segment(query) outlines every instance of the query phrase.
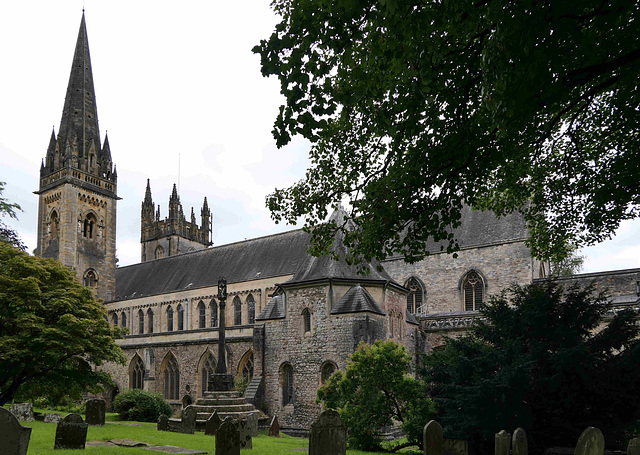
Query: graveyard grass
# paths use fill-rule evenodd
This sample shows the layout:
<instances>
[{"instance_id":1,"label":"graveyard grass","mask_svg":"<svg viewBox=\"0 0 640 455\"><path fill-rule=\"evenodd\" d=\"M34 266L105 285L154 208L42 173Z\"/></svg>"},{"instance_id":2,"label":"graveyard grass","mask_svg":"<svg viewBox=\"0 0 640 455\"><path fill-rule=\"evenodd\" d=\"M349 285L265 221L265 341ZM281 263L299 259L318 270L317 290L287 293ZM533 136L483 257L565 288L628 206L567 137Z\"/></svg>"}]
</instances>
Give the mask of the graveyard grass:
<instances>
[{"instance_id":1,"label":"graveyard grass","mask_svg":"<svg viewBox=\"0 0 640 455\"><path fill-rule=\"evenodd\" d=\"M87 441L107 441L113 439L130 439L156 445L169 445L205 451L211 455L215 453L215 446L214 437L204 435L204 432L196 432L194 435L157 431L155 423L121 422L117 421L113 414L107 414L107 422L104 427L88 426ZM268 431L260 431L259 436L253 439L253 449L242 450L241 453L260 455L290 455L294 453L303 454L307 451L297 451L296 449L308 449L309 439L296 438L281 434L280 438L268 437ZM31 438L27 455L78 455L78 450L69 449L65 450L53 450L56 428L56 424L34 421L32 422L19 422L24 426L32 428ZM148 451L141 448L136 448L87 446L83 454L92 455L114 455L118 454L139 455L162 454L163 452ZM360 451L347 450L347 455L364 455L372 453ZM417 449L397 452L407 455L421 453ZM67 413L62 412L63 417Z\"/></svg>"}]
</instances>

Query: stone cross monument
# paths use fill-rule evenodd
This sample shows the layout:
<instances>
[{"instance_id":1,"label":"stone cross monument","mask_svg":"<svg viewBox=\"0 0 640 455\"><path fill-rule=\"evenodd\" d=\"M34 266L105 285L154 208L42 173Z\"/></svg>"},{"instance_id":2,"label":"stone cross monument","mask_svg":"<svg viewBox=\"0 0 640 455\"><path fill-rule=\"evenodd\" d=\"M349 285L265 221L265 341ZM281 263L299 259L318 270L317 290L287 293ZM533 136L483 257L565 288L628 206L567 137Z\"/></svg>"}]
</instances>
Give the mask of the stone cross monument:
<instances>
[{"instance_id":1,"label":"stone cross monument","mask_svg":"<svg viewBox=\"0 0 640 455\"><path fill-rule=\"evenodd\" d=\"M226 347L225 330L226 326L225 315L225 311L227 295L227 283L225 277L221 276L218 281L219 316L219 329L218 352L218 361L215 371L209 379L209 391L228 391L234 389L234 383L233 376L227 373L226 360Z\"/></svg>"}]
</instances>

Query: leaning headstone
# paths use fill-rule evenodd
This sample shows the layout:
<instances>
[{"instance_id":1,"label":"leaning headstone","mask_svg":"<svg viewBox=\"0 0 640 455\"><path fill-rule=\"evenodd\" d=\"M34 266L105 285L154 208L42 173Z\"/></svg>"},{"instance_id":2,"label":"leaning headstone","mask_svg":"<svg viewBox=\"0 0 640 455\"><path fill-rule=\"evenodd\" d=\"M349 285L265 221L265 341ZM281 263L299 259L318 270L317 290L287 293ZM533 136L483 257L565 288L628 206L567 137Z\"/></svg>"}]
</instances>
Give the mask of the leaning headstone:
<instances>
[{"instance_id":1,"label":"leaning headstone","mask_svg":"<svg viewBox=\"0 0 640 455\"><path fill-rule=\"evenodd\" d=\"M576 445L574 453L576 455L603 455L605 443L603 434L597 427L588 427L580 436Z\"/></svg>"},{"instance_id":2,"label":"leaning headstone","mask_svg":"<svg viewBox=\"0 0 640 455\"><path fill-rule=\"evenodd\" d=\"M21 425L15 415L3 407L0 407L0 441L2 444L2 453L8 455L26 455L30 439L31 431L33 429Z\"/></svg>"},{"instance_id":3,"label":"leaning headstone","mask_svg":"<svg viewBox=\"0 0 640 455\"><path fill-rule=\"evenodd\" d=\"M86 423L90 425L105 426L106 401L103 399L91 399L86 402Z\"/></svg>"},{"instance_id":4,"label":"leaning headstone","mask_svg":"<svg viewBox=\"0 0 640 455\"><path fill-rule=\"evenodd\" d=\"M325 410L311 426L309 438L309 455L346 455L346 426L342 421L337 411L333 410Z\"/></svg>"},{"instance_id":5,"label":"leaning headstone","mask_svg":"<svg viewBox=\"0 0 640 455\"><path fill-rule=\"evenodd\" d=\"M259 417L257 412L253 412L247 417L247 421L249 433L251 437L257 437L258 435Z\"/></svg>"},{"instance_id":6,"label":"leaning headstone","mask_svg":"<svg viewBox=\"0 0 640 455\"><path fill-rule=\"evenodd\" d=\"M46 413L45 412L43 421L46 423L59 423L63 417L59 414L55 413Z\"/></svg>"},{"instance_id":7,"label":"leaning headstone","mask_svg":"<svg viewBox=\"0 0 640 455\"><path fill-rule=\"evenodd\" d=\"M499 431L501 432L495 434L495 452L494 450L495 455L509 455L510 451L511 435L504 430Z\"/></svg>"},{"instance_id":8,"label":"leaning headstone","mask_svg":"<svg viewBox=\"0 0 640 455\"><path fill-rule=\"evenodd\" d=\"M279 434L280 430L280 426L276 415L274 415L271 421L269 431L269 436L272 437L280 437Z\"/></svg>"},{"instance_id":9,"label":"leaning headstone","mask_svg":"<svg viewBox=\"0 0 640 455\"><path fill-rule=\"evenodd\" d=\"M514 432L512 438L512 455L528 455L528 446L526 433L524 429L519 426Z\"/></svg>"},{"instance_id":10,"label":"leaning headstone","mask_svg":"<svg viewBox=\"0 0 640 455\"><path fill-rule=\"evenodd\" d=\"M240 455L240 435L237 427L233 420L228 416L221 424L217 432L215 440L215 455Z\"/></svg>"},{"instance_id":11,"label":"leaning headstone","mask_svg":"<svg viewBox=\"0 0 640 455\"><path fill-rule=\"evenodd\" d=\"M10 405L10 412L20 421L28 421L26 422L34 421L33 404L31 403L21 403L15 404Z\"/></svg>"},{"instance_id":12,"label":"leaning headstone","mask_svg":"<svg viewBox=\"0 0 640 455\"><path fill-rule=\"evenodd\" d=\"M219 428L222 421L218 414L215 410L206 422L205 429L205 435L216 435L217 431Z\"/></svg>"},{"instance_id":13,"label":"leaning headstone","mask_svg":"<svg viewBox=\"0 0 640 455\"><path fill-rule=\"evenodd\" d=\"M157 428L158 431L169 431L169 417L166 415L162 414L158 419Z\"/></svg>"},{"instance_id":14,"label":"leaning headstone","mask_svg":"<svg viewBox=\"0 0 640 455\"><path fill-rule=\"evenodd\" d=\"M640 455L640 438L633 438L629 441L628 445L627 450L627 455Z\"/></svg>"},{"instance_id":15,"label":"leaning headstone","mask_svg":"<svg viewBox=\"0 0 640 455\"><path fill-rule=\"evenodd\" d=\"M194 434L195 430L197 415L197 409L192 405L185 408L182 412L182 430L181 432L189 434Z\"/></svg>"},{"instance_id":16,"label":"leaning headstone","mask_svg":"<svg viewBox=\"0 0 640 455\"><path fill-rule=\"evenodd\" d=\"M240 449L252 449L252 438L250 434L249 424L247 419L241 419L238 423L239 434L240 438Z\"/></svg>"},{"instance_id":17,"label":"leaning headstone","mask_svg":"<svg viewBox=\"0 0 640 455\"><path fill-rule=\"evenodd\" d=\"M444 444L443 437L443 431L441 426L436 420L430 420L425 426L423 430L423 455L443 455L443 448Z\"/></svg>"},{"instance_id":18,"label":"leaning headstone","mask_svg":"<svg viewBox=\"0 0 640 455\"><path fill-rule=\"evenodd\" d=\"M88 424L85 423L80 415L73 413L68 415L57 424L54 446L54 449L84 449L85 447Z\"/></svg>"}]
</instances>

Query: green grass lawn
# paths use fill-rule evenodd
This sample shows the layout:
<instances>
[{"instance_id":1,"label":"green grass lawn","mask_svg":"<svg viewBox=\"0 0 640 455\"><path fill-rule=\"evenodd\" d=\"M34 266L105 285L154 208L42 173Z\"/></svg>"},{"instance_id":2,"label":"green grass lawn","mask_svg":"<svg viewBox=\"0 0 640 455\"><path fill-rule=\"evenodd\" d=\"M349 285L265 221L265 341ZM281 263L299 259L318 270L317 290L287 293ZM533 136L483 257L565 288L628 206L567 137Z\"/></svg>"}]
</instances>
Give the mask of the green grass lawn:
<instances>
[{"instance_id":1,"label":"green grass lawn","mask_svg":"<svg viewBox=\"0 0 640 455\"><path fill-rule=\"evenodd\" d=\"M115 416L107 414L108 423L103 427L92 426L88 427L87 441L107 441L113 439L130 439L144 442L154 445L170 445L205 451L213 455L215 446L215 438L198 431L192 435L157 431L156 424L150 423L124 422L115 422ZM258 437L253 439L253 449L241 451L248 454L283 455L302 454L307 453L309 443L307 439L296 438L285 435L279 438L268 437L268 432L261 431ZM24 426L33 428L29 446L28 455L79 455L79 450L53 450L56 428L56 424L35 421L33 422L20 422ZM148 451L140 448L110 447L95 447L87 446L83 454L98 455L148 455L161 452ZM364 455L370 452L347 450L348 455ZM404 452L416 454L420 452ZM137 425L126 425L135 423Z\"/></svg>"}]
</instances>

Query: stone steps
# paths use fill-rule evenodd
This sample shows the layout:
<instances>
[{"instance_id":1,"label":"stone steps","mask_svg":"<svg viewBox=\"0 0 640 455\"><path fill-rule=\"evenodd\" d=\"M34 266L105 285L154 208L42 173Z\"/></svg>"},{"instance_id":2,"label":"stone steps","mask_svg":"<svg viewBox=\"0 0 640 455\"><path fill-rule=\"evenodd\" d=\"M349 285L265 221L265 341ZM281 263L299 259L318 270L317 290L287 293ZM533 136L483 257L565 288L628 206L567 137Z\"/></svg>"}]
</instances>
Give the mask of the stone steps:
<instances>
[{"instance_id":1,"label":"stone steps","mask_svg":"<svg viewBox=\"0 0 640 455\"><path fill-rule=\"evenodd\" d=\"M206 422L215 410L219 416L223 421L227 416L233 419L243 419L248 417L252 412L259 412L259 419L269 419L266 415L256 409L252 404L247 402L237 391L229 391L217 392L205 392L204 397L197 400L196 404L192 405L196 410L197 414L196 421L196 431L205 431Z\"/></svg>"}]
</instances>

